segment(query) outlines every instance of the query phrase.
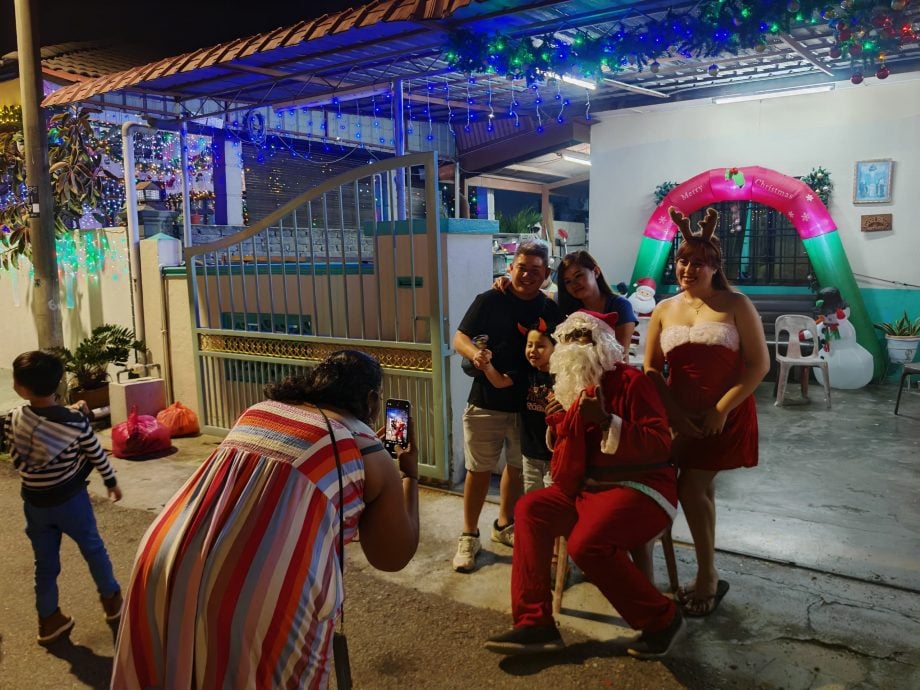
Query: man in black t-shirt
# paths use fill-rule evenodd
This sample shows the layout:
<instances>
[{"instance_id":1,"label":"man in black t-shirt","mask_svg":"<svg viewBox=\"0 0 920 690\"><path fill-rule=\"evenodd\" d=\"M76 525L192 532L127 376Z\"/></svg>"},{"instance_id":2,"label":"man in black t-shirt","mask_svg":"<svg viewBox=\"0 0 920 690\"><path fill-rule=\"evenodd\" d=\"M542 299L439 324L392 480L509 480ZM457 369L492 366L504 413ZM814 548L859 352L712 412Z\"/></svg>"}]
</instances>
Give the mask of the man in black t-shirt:
<instances>
[{"instance_id":1,"label":"man in black t-shirt","mask_svg":"<svg viewBox=\"0 0 920 690\"><path fill-rule=\"evenodd\" d=\"M533 323L543 317L551 330L562 320L558 306L540 290L549 275L548 248L540 242L528 241L519 245L510 267L511 287L504 292L490 289L478 295L462 320L453 342L456 353L470 360L478 370L490 362L499 373L509 375L515 384L504 388L493 387L485 376L474 376L464 416L464 444L466 475L464 486L464 525L452 566L459 572L471 572L475 566L475 557L481 548L478 523L493 472L504 448L506 463L501 479L499 517L492 527L492 540L513 547L513 518L515 505L522 492L520 429L519 414L526 398L529 365L524 356L525 341L516 325Z\"/></svg>"}]
</instances>

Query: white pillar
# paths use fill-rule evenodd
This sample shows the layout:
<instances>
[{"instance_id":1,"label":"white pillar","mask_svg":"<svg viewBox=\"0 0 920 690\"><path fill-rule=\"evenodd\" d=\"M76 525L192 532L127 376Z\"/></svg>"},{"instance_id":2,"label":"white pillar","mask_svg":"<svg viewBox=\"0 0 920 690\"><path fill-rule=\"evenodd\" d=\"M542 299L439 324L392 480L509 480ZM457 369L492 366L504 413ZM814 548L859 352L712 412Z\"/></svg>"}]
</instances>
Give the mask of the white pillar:
<instances>
[{"instance_id":1,"label":"white pillar","mask_svg":"<svg viewBox=\"0 0 920 690\"><path fill-rule=\"evenodd\" d=\"M224 165L227 212L227 225L243 226L243 172L239 165L239 150L235 147L233 142L224 141Z\"/></svg>"}]
</instances>

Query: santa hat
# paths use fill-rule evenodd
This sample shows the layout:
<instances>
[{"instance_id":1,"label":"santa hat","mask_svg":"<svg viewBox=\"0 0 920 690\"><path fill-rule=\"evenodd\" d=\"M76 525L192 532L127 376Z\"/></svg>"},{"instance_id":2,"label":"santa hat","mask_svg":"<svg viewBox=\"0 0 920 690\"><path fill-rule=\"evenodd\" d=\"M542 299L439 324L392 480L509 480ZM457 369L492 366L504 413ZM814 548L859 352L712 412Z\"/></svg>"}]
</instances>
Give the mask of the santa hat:
<instances>
[{"instance_id":1,"label":"santa hat","mask_svg":"<svg viewBox=\"0 0 920 690\"><path fill-rule=\"evenodd\" d=\"M602 313L593 311L586 309L580 309L576 311L585 314L603 323L612 331L615 327L619 317L618 312Z\"/></svg>"},{"instance_id":2,"label":"santa hat","mask_svg":"<svg viewBox=\"0 0 920 690\"><path fill-rule=\"evenodd\" d=\"M605 314L583 309L569 315L554 331L553 338L558 342L567 340L566 336L576 331L590 331L595 345L601 352L601 362L604 369L611 369L616 362L622 361L625 352L616 339L614 329L619 316L616 312Z\"/></svg>"},{"instance_id":3,"label":"santa hat","mask_svg":"<svg viewBox=\"0 0 920 690\"><path fill-rule=\"evenodd\" d=\"M656 282L651 278L648 277L640 279L635 283L636 287L649 287L654 293L657 289Z\"/></svg>"}]
</instances>

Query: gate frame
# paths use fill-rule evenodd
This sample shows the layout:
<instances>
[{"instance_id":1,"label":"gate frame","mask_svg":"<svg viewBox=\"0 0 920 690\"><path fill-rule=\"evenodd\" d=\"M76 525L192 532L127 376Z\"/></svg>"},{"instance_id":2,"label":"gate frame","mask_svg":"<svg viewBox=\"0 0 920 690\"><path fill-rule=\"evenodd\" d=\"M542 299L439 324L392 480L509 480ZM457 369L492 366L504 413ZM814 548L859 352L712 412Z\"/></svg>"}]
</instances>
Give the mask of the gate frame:
<instances>
[{"instance_id":1,"label":"gate frame","mask_svg":"<svg viewBox=\"0 0 920 690\"><path fill-rule=\"evenodd\" d=\"M441 246L437 151L428 151L383 160L342 173L296 197L268 216L241 231L213 242L184 248L192 331L192 345L199 410L207 413L204 388L204 357L265 361L262 357L202 349L202 343L208 338L237 337L249 332L232 329L202 328L200 319L198 279L199 274L208 280L208 269L196 265L195 257L239 244L278 224L284 218L308 202L321 198L325 194L361 179L394 171L404 180L407 171L415 167L423 168L425 177L425 231L428 238L426 257L429 272L428 289L429 315L424 317L413 314L413 323L422 318L428 318L428 342L294 335L259 332L250 337L272 341L293 341L305 345L302 355L295 358L271 358L277 363L302 366L307 362L318 362L335 349L352 348L374 353L411 350L429 354L432 392L429 446L434 452L433 462L419 463L420 474L439 481L448 481L450 464L449 436L450 416L443 413L450 410L448 360L450 349L446 341L443 284L443 260ZM428 373L418 367L393 367L381 362L384 372L423 377ZM410 236L415 235L413 218L410 212L409 218L375 221L375 226L403 221L408 222ZM229 429L203 424L202 432L225 436ZM379 268L376 248L373 260L377 272ZM398 215L405 216L405 208Z\"/></svg>"}]
</instances>

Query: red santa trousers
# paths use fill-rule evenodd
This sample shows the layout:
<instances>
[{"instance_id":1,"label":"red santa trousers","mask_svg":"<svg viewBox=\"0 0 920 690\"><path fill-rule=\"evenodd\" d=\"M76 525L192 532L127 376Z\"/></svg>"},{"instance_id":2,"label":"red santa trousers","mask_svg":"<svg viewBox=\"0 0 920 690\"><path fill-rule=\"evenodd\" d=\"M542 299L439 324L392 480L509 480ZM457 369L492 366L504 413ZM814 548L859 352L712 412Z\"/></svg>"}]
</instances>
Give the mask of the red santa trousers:
<instances>
[{"instance_id":1,"label":"red santa trousers","mask_svg":"<svg viewBox=\"0 0 920 690\"><path fill-rule=\"evenodd\" d=\"M611 603L623 619L634 629L654 632L668 627L675 613L675 604L659 592L631 561L628 552L645 544L670 524L670 518L652 499L630 487L614 487L595 492L583 492L572 498L555 485L531 492L518 501L515 512L515 538L512 574L512 613L515 627L553 625L550 565L555 537L565 535L569 554L585 575Z\"/></svg>"}]
</instances>

